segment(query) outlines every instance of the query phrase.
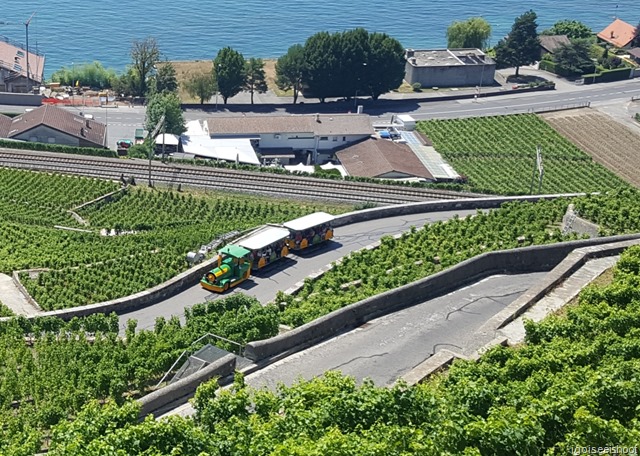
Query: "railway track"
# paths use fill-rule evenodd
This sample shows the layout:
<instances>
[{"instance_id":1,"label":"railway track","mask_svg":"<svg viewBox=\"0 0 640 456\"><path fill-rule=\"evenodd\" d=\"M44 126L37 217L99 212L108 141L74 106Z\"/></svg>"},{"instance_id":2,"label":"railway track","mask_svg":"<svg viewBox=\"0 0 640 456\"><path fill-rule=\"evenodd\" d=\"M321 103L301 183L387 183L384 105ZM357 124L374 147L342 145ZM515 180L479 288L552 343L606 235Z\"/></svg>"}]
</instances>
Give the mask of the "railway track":
<instances>
[{"instance_id":1,"label":"railway track","mask_svg":"<svg viewBox=\"0 0 640 456\"><path fill-rule=\"evenodd\" d=\"M485 195L378 184L352 182L265 173L169 163L152 162L151 170L152 182L168 185L182 185L210 189L240 191L297 198L327 199L353 203L368 202L379 204L398 204L421 201L480 197ZM149 164L147 160L93 157L44 152L28 151L0 148L0 166L5 167L78 175L115 180L132 177L139 183L146 182L149 176Z\"/></svg>"}]
</instances>

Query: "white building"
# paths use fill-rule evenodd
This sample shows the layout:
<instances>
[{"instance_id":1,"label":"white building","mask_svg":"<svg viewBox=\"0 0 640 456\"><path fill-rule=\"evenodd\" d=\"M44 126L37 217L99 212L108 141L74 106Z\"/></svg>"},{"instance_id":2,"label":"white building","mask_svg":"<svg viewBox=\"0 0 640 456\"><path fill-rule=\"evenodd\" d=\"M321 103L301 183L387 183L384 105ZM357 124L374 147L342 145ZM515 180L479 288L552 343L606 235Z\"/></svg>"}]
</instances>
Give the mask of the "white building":
<instances>
[{"instance_id":1,"label":"white building","mask_svg":"<svg viewBox=\"0 0 640 456\"><path fill-rule=\"evenodd\" d=\"M306 155L310 154L312 163L323 163L331 157L334 150L370 137L374 132L369 116L362 114L315 114L311 115L262 115L207 118L206 122L210 138L217 139L243 138L256 141L260 154L268 158L278 158L286 164L293 161L304 161Z\"/></svg>"}]
</instances>

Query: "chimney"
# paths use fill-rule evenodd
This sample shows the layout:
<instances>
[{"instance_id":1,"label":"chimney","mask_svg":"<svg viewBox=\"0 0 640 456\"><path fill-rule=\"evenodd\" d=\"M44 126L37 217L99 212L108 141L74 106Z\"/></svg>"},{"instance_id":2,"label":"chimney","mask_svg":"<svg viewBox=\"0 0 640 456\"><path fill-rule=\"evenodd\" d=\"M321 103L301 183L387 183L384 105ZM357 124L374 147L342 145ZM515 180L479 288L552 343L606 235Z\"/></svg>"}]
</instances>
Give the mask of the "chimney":
<instances>
[{"instance_id":1,"label":"chimney","mask_svg":"<svg viewBox=\"0 0 640 456\"><path fill-rule=\"evenodd\" d=\"M320 123L320 119L319 114L318 112L316 115L316 122L319 123Z\"/></svg>"},{"instance_id":2,"label":"chimney","mask_svg":"<svg viewBox=\"0 0 640 456\"><path fill-rule=\"evenodd\" d=\"M409 58L414 56L414 51L415 53L414 49L407 49L406 52L406 57Z\"/></svg>"},{"instance_id":3,"label":"chimney","mask_svg":"<svg viewBox=\"0 0 640 456\"><path fill-rule=\"evenodd\" d=\"M86 132L84 128L81 128L80 133L80 134L82 137L86 137Z\"/></svg>"},{"instance_id":4,"label":"chimney","mask_svg":"<svg viewBox=\"0 0 640 456\"><path fill-rule=\"evenodd\" d=\"M90 128L90 123L88 119L86 121L86 126L89 130Z\"/></svg>"},{"instance_id":5,"label":"chimney","mask_svg":"<svg viewBox=\"0 0 640 456\"><path fill-rule=\"evenodd\" d=\"M612 39L615 38L614 31L612 30L610 34L610 38Z\"/></svg>"}]
</instances>

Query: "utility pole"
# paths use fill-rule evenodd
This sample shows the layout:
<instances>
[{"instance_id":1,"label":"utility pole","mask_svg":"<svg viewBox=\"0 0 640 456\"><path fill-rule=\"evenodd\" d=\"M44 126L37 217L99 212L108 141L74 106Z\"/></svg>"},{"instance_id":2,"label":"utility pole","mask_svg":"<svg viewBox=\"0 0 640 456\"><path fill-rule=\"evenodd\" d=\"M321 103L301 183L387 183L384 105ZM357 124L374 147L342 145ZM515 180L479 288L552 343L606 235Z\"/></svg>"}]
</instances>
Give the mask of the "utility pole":
<instances>
[{"instance_id":1,"label":"utility pole","mask_svg":"<svg viewBox=\"0 0 640 456\"><path fill-rule=\"evenodd\" d=\"M155 138L158 133L160 129L164 127L165 119L165 115L163 114L156 125L152 133L146 137L150 140L149 163L148 176L148 183L151 188L152 186L152 179L151 175L152 171L152 160L154 153L155 142Z\"/></svg>"},{"instance_id":2,"label":"utility pole","mask_svg":"<svg viewBox=\"0 0 640 456\"><path fill-rule=\"evenodd\" d=\"M30 23L34 16L35 16L36 12L34 12L29 19L25 22L26 36L26 59L27 87L27 93L30 93L31 89L30 67L29 66L29 37L28 28Z\"/></svg>"}]
</instances>

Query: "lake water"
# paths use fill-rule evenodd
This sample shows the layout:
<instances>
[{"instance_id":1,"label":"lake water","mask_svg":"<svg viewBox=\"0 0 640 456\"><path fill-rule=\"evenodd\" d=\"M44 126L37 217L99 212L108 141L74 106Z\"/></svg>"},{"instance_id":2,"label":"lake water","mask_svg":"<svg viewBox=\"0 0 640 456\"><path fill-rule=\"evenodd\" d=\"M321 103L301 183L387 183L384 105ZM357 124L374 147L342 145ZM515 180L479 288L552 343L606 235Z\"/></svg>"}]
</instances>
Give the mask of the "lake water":
<instances>
[{"instance_id":1,"label":"lake water","mask_svg":"<svg viewBox=\"0 0 640 456\"><path fill-rule=\"evenodd\" d=\"M0 34L21 43L25 41L25 22L36 12L29 26L29 46L47 55L45 76L62 67L98 60L105 66L121 70L130 62L129 52L132 40L152 36L156 38L165 57L170 60L212 59L221 47L230 46L242 52L245 57L279 57L293 44L304 42L307 37L319 31L339 31L360 27L373 31L385 32L401 41L403 46L411 48L446 47L445 29L453 20L463 20L472 16L483 16L493 27L492 45L508 32L515 18L534 5L540 31L560 19L570 18L582 21L598 32L616 16L634 25L640 20L640 1L574 0L541 0L533 2L483 0L472 1L446 0L393 2L377 0L328 1L306 0L235 1L227 0L172 1L154 0L135 2L124 0L81 1L75 0L2 0L0 11Z\"/></svg>"}]
</instances>

